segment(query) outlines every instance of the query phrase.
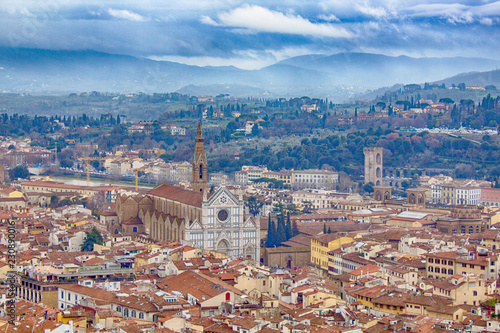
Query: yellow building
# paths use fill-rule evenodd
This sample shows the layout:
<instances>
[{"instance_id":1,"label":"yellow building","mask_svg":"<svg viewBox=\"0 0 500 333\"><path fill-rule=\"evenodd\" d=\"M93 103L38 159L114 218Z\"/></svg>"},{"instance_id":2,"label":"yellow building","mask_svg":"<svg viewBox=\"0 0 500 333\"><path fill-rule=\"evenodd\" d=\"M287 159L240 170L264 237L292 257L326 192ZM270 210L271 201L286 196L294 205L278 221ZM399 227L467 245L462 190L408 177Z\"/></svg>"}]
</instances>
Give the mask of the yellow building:
<instances>
[{"instance_id":1,"label":"yellow building","mask_svg":"<svg viewBox=\"0 0 500 333\"><path fill-rule=\"evenodd\" d=\"M458 322L462 322L463 320L463 314L466 311L458 306L435 306L426 309L428 315L436 318L454 321Z\"/></svg>"},{"instance_id":2,"label":"yellow building","mask_svg":"<svg viewBox=\"0 0 500 333\"><path fill-rule=\"evenodd\" d=\"M24 193L14 188L5 188L0 190L0 197L3 198L19 198L23 197Z\"/></svg>"},{"instance_id":3,"label":"yellow building","mask_svg":"<svg viewBox=\"0 0 500 333\"><path fill-rule=\"evenodd\" d=\"M91 312L88 312L83 309L78 309L76 310L68 310L62 311L57 313L57 322L65 324L68 324L71 320L73 323L74 327L87 327L87 320L92 318L87 318L87 316L89 316Z\"/></svg>"},{"instance_id":4,"label":"yellow building","mask_svg":"<svg viewBox=\"0 0 500 333\"><path fill-rule=\"evenodd\" d=\"M311 239L311 262L313 265L326 271L328 271L328 252L339 248L343 245L354 241L354 238L348 237L338 234L322 234Z\"/></svg>"},{"instance_id":5,"label":"yellow building","mask_svg":"<svg viewBox=\"0 0 500 333\"><path fill-rule=\"evenodd\" d=\"M304 293L303 296L303 304L304 308L307 306L312 306L317 304L321 304L322 307L329 307L336 306L339 299L338 297L330 293L328 293L321 291L311 291L313 292Z\"/></svg>"},{"instance_id":6,"label":"yellow building","mask_svg":"<svg viewBox=\"0 0 500 333\"><path fill-rule=\"evenodd\" d=\"M471 252L466 257L454 252L447 252L429 253L424 255L426 258L426 273L427 277L439 279L439 278L450 279L454 275L464 275L473 274L478 276L482 275L488 279L498 279L500 267L500 256L496 254L490 254L485 251L484 253L476 252Z\"/></svg>"},{"instance_id":7,"label":"yellow building","mask_svg":"<svg viewBox=\"0 0 500 333\"><path fill-rule=\"evenodd\" d=\"M90 223L89 221L84 219L84 220L71 221L67 221L65 224L66 229L77 228L87 224Z\"/></svg>"},{"instance_id":8,"label":"yellow building","mask_svg":"<svg viewBox=\"0 0 500 333\"><path fill-rule=\"evenodd\" d=\"M290 185L291 183L291 174L288 172L278 172L268 171L263 173L262 172L262 177L273 179L275 179L283 182L283 184L287 184Z\"/></svg>"},{"instance_id":9,"label":"yellow building","mask_svg":"<svg viewBox=\"0 0 500 333\"><path fill-rule=\"evenodd\" d=\"M442 203L447 204L455 204L456 200L456 186L452 184L444 184L446 185L442 185L441 200Z\"/></svg>"}]
</instances>

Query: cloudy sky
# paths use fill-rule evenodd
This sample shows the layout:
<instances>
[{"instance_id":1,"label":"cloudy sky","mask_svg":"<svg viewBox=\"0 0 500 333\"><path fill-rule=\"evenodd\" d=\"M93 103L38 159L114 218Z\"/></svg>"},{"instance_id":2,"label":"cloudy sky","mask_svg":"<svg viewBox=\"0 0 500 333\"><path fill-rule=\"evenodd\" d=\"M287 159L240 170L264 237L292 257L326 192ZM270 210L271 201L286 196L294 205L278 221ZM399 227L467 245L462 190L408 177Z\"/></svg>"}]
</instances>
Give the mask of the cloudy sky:
<instances>
[{"instance_id":1,"label":"cloudy sky","mask_svg":"<svg viewBox=\"0 0 500 333\"><path fill-rule=\"evenodd\" d=\"M231 65L248 69L260 68L286 58L310 53L329 54L347 51L416 56L478 56L500 60L500 1L474 0L467 1L437 0L416 1L412 0L321 0L317 1L299 0L261 1L215 0L46 0L1 0L0 5L0 46L74 50L85 49L174 61L198 65Z\"/></svg>"}]
</instances>

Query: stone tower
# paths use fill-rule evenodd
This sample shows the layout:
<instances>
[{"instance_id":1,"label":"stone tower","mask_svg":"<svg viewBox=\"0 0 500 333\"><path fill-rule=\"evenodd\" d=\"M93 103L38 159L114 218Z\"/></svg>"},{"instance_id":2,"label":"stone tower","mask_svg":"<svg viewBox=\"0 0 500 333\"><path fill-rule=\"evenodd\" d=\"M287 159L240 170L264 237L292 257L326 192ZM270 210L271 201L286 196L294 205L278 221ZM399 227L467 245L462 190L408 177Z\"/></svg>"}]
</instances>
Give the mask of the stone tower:
<instances>
[{"instance_id":1,"label":"stone tower","mask_svg":"<svg viewBox=\"0 0 500 333\"><path fill-rule=\"evenodd\" d=\"M207 162L204 147L204 139L202 135L201 120L198 125L197 134L195 141L195 148L193 160L192 165L192 186L194 191L199 192L203 192L207 185L207 181L208 177L207 172Z\"/></svg>"},{"instance_id":2,"label":"stone tower","mask_svg":"<svg viewBox=\"0 0 500 333\"><path fill-rule=\"evenodd\" d=\"M364 147L365 163L364 172L365 180L365 184L372 182L376 186L383 186L383 147Z\"/></svg>"}]
</instances>

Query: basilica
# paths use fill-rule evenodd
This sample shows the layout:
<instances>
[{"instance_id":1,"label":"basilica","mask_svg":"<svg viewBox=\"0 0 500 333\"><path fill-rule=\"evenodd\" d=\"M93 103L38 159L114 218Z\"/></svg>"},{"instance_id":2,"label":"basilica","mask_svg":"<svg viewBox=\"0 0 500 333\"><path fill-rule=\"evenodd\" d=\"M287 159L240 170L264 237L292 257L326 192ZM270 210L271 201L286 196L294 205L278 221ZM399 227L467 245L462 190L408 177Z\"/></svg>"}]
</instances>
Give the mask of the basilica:
<instances>
[{"instance_id":1,"label":"basilica","mask_svg":"<svg viewBox=\"0 0 500 333\"><path fill-rule=\"evenodd\" d=\"M208 170L201 125L200 121L195 140L195 150L192 162L193 171L192 190L187 190L164 182L155 187L145 195L123 196L118 197L116 201L117 220L109 226L110 232L115 234L138 235L145 234L149 238L158 241L170 240L183 242L202 249L211 250L225 253L230 256L243 256L258 260L260 256L260 225L254 221L252 217L245 216L244 202L241 195L235 195L224 186L210 190L207 185L208 175Z\"/></svg>"}]
</instances>

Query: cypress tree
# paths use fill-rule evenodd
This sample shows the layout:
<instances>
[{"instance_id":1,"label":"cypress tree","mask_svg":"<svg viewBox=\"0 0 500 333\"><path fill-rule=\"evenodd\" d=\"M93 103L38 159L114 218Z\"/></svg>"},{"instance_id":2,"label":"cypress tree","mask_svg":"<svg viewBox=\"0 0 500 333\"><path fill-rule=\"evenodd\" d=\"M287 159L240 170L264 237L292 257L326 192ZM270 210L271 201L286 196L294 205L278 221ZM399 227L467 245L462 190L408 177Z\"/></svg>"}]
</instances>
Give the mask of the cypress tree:
<instances>
[{"instance_id":1,"label":"cypress tree","mask_svg":"<svg viewBox=\"0 0 500 333\"><path fill-rule=\"evenodd\" d=\"M292 237L296 236L300 234L300 231L298 229L297 223L295 219L292 223Z\"/></svg>"},{"instance_id":2,"label":"cypress tree","mask_svg":"<svg viewBox=\"0 0 500 333\"><path fill-rule=\"evenodd\" d=\"M331 234L331 228L329 226L328 230L328 234Z\"/></svg>"},{"instance_id":3,"label":"cypress tree","mask_svg":"<svg viewBox=\"0 0 500 333\"><path fill-rule=\"evenodd\" d=\"M278 246L280 245L287 240L286 237L286 232L285 223L283 218L279 218L278 221L276 236L276 246Z\"/></svg>"},{"instance_id":4,"label":"cypress tree","mask_svg":"<svg viewBox=\"0 0 500 333\"><path fill-rule=\"evenodd\" d=\"M326 234L327 233L326 224L327 223L324 223L323 230L323 234Z\"/></svg>"},{"instance_id":5,"label":"cypress tree","mask_svg":"<svg viewBox=\"0 0 500 333\"><path fill-rule=\"evenodd\" d=\"M271 215L269 212L268 227L268 231L267 238L266 247L272 247L274 246L275 230L274 221L273 223L271 219Z\"/></svg>"},{"instance_id":6,"label":"cypress tree","mask_svg":"<svg viewBox=\"0 0 500 333\"><path fill-rule=\"evenodd\" d=\"M270 247L276 247L277 245L277 229L276 225L274 221L271 221L271 230L272 230L270 242Z\"/></svg>"},{"instance_id":7,"label":"cypress tree","mask_svg":"<svg viewBox=\"0 0 500 333\"><path fill-rule=\"evenodd\" d=\"M288 211L286 225L285 227L286 237L287 242L291 237L292 239L292 230L290 218L290 213Z\"/></svg>"}]
</instances>

